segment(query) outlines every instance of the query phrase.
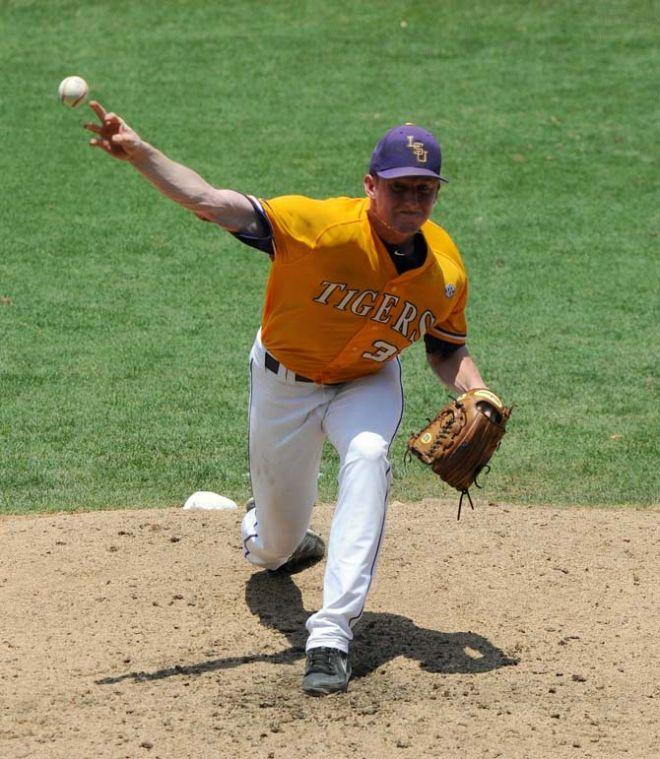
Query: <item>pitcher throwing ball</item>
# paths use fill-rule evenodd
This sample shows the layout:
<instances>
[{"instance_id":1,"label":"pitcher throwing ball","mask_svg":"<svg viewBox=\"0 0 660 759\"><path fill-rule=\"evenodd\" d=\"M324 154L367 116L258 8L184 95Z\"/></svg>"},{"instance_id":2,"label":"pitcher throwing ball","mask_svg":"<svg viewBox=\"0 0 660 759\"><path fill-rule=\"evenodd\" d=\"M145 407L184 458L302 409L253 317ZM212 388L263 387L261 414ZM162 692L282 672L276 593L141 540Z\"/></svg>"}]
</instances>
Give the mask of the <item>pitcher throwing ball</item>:
<instances>
[{"instance_id":1,"label":"pitcher throwing ball","mask_svg":"<svg viewBox=\"0 0 660 759\"><path fill-rule=\"evenodd\" d=\"M353 627L363 612L383 538L391 474L388 452L403 416L403 399L399 353L423 337L430 366L444 384L458 393L486 386L466 346L467 276L459 252L445 230L429 220L441 186L441 149L433 134L409 123L389 130L375 146L364 182L365 197L316 200L298 194L266 199L210 185L194 171L175 162L140 137L123 119L94 102L89 104L101 122L85 125L95 135L90 144L130 164L162 193L202 219L217 224L271 259L262 323L250 353L249 454L254 506L243 518L242 533L245 557L254 566L268 570L294 572L324 557L326 544L310 528L323 443L327 437L340 455L339 488L328 544L322 608L307 620L307 660L302 689L312 695L346 691L351 672L349 652Z\"/></svg>"}]
</instances>

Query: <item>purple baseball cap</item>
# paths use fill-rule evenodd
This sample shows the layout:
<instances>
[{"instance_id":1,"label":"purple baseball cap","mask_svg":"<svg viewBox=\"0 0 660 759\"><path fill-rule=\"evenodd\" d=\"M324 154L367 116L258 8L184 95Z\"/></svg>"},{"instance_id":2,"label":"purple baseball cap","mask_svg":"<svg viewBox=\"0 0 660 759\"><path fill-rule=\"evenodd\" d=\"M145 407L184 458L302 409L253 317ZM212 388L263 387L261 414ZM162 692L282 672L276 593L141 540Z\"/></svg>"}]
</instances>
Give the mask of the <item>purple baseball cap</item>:
<instances>
[{"instance_id":1,"label":"purple baseball cap","mask_svg":"<svg viewBox=\"0 0 660 759\"><path fill-rule=\"evenodd\" d=\"M369 171L373 175L386 179L417 176L422 177L432 177L444 182L449 181L440 175L441 165L441 148L435 137L429 132L416 125L407 124L390 129L377 144L372 154Z\"/></svg>"}]
</instances>

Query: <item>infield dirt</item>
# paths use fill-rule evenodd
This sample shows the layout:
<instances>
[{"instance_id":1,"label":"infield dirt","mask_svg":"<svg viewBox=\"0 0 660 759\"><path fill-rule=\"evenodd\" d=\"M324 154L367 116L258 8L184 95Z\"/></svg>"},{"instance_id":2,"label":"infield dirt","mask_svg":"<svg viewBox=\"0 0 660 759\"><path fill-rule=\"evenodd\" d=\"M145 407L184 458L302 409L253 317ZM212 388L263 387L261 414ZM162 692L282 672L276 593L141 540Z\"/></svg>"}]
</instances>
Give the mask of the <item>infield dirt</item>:
<instances>
[{"instance_id":1,"label":"infield dirt","mask_svg":"<svg viewBox=\"0 0 660 759\"><path fill-rule=\"evenodd\" d=\"M454 503L427 500L417 504L392 503L377 576L353 646L354 675L348 693L319 700L300 692L307 615L319 607L324 563L289 578L255 571L242 559L238 511L205 513L173 509L1 517L0 594L1 757L238 757L273 759L310 756L346 757L537 758L542 757L659 757L660 510L514 507L482 502L456 523ZM333 506L318 505L312 525L327 536Z\"/></svg>"}]
</instances>

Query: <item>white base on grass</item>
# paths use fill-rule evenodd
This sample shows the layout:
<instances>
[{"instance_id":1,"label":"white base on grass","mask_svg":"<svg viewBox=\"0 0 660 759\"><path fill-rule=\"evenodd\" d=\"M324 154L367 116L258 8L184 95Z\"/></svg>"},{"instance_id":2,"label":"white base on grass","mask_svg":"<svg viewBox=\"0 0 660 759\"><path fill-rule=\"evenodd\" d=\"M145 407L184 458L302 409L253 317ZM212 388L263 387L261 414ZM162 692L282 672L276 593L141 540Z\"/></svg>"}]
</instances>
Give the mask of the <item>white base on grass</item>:
<instances>
[{"instance_id":1,"label":"white base on grass","mask_svg":"<svg viewBox=\"0 0 660 759\"><path fill-rule=\"evenodd\" d=\"M209 491L197 491L190 496L186 501L183 507L184 510L220 510L237 509L237 504L232 500L219 494Z\"/></svg>"}]
</instances>

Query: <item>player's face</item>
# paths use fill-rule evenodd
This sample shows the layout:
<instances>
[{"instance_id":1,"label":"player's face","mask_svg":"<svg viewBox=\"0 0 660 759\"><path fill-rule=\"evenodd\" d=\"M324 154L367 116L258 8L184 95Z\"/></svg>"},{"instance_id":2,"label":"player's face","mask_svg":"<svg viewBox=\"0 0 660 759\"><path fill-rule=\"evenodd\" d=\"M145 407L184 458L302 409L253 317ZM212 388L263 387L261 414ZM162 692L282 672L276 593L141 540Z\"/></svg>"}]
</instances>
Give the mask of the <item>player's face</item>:
<instances>
[{"instance_id":1,"label":"player's face","mask_svg":"<svg viewBox=\"0 0 660 759\"><path fill-rule=\"evenodd\" d=\"M418 177L407 177L391 179L384 179L367 175L365 179L365 189L371 201L370 210L387 228L398 235L408 236L415 233L429 218L438 195L439 181L432 178Z\"/></svg>"}]
</instances>

